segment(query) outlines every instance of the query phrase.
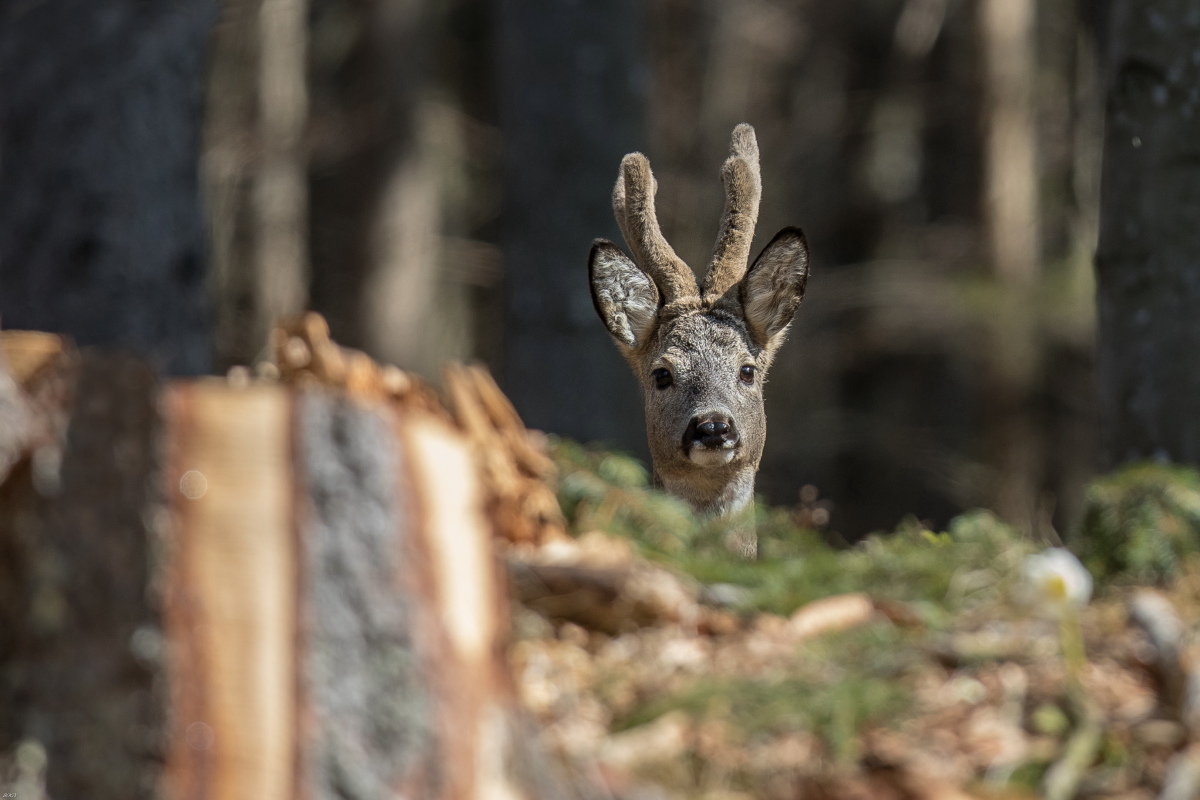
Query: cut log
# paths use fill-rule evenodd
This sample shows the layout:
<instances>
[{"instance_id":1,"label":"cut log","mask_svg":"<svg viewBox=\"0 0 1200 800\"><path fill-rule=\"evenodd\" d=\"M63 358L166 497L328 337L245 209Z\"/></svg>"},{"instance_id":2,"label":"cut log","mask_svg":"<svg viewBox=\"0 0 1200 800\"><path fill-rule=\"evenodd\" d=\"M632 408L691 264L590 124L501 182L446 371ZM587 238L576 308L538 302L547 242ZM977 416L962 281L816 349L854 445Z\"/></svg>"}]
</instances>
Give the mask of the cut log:
<instances>
[{"instance_id":1,"label":"cut log","mask_svg":"<svg viewBox=\"0 0 1200 800\"><path fill-rule=\"evenodd\" d=\"M278 385L234 391L215 381L173 386L166 395L167 449L166 484L171 521L165 568L164 626L168 644L171 716L166 781L168 797L187 797L210 790L213 797L281 797L294 794L293 771L299 736L297 697L300 690L300 608L297 517L293 510L295 488L292 468L291 397Z\"/></svg>"},{"instance_id":2,"label":"cut log","mask_svg":"<svg viewBox=\"0 0 1200 800\"><path fill-rule=\"evenodd\" d=\"M344 383L197 380L160 387L150 369L133 359L87 352L70 360L69 425L54 482L36 478L35 458L21 458L0 490L0 757L33 746L46 753L45 788L50 797L264 800L367 798L568 798L589 793L546 758L518 714L505 659L508 612L474 446L446 414L428 410L429 394L350 392Z\"/></svg>"}]
</instances>

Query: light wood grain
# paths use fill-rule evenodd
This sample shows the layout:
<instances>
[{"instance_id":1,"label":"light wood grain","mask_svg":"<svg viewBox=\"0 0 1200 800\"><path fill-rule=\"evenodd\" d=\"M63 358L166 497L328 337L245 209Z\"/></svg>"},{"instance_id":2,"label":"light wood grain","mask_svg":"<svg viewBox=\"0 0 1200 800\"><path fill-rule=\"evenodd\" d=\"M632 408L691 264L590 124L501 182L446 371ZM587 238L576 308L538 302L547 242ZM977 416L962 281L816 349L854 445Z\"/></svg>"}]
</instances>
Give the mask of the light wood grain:
<instances>
[{"instance_id":1,"label":"light wood grain","mask_svg":"<svg viewBox=\"0 0 1200 800\"><path fill-rule=\"evenodd\" d=\"M296 542L293 521L289 393L278 386L236 390L214 381L177 385L171 391L172 470L168 473L177 539L173 554L178 600L188 607L187 630L175 624L168 637L195 643L176 650L203 663L178 665L175 676L200 685L177 686L175 691L201 698L199 702L176 702L172 749L167 771L168 798L203 797L219 800L286 800L293 797L296 738Z\"/></svg>"}]
</instances>

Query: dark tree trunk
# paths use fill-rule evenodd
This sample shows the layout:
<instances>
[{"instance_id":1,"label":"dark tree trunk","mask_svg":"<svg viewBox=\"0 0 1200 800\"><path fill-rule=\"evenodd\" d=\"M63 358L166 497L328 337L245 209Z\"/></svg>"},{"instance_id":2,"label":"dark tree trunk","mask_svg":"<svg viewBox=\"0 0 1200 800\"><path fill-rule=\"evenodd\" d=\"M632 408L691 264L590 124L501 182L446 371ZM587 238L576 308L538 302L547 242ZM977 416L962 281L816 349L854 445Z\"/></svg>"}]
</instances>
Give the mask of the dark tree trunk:
<instances>
[{"instance_id":1,"label":"dark tree trunk","mask_svg":"<svg viewBox=\"0 0 1200 800\"><path fill-rule=\"evenodd\" d=\"M210 342L206 305L204 235L197 180L205 46L216 15L217 0L147 3L130 0L77 0L48 3L4 2L0 4L0 283L0 316L6 328L20 327L69 333L81 344L119 345L145 355L173 374L194 374L208 370Z\"/></svg>"},{"instance_id":2,"label":"dark tree trunk","mask_svg":"<svg viewBox=\"0 0 1200 800\"><path fill-rule=\"evenodd\" d=\"M1194 55L1200 51L1200 13L1186 0L1113 0L1107 26L1104 72L1107 100L1099 246L1096 258L1098 286L1099 367L1102 416L1109 458L1113 463L1152 457L1200 464L1200 371L1196 365L1200 346L1200 134L1200 65Z\"/></svg>"},{"instance_id":3,"label":"dark tree trunk","mask_svg":"<svg viewBox=\"0 0 1200 800\"><path fill-rule=\"evenodd\" d=\"M506 292L502 385L529 425L586 440L598 440L644 450L639 397L633 380L594 312L587 283L587 257L592 239L601 236L620 241L609 203L621 156L644 146L643 113L649 79L639 47L640 6L628 0L572 3L501 0L497 3L500 119L505 141L504 168L505 213L500 238L504 256Z\"/></svg>"}]
</instances>

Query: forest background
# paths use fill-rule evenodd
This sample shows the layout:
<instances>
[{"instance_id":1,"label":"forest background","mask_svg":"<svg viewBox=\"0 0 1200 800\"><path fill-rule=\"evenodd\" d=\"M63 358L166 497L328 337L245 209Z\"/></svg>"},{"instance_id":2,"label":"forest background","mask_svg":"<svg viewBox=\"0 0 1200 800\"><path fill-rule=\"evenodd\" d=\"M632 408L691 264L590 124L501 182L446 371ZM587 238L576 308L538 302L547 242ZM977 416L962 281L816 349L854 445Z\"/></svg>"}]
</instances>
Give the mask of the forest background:
<instances>
[{"instance_id":1,"label":"forest background","mask_svg":"<svg viewBox=\"0 0 1200 800\"><path fill-rule=\"evenodd\" d=\"M1100 469L1132 457L1200 458L1200 437L1189 430L1196 376L1187 374L1195 230L1194 137L1200 9L1185 0L1099 3L1061 0L232 0L0 2L0 316L5 327L67 331L82 345L120 345L150 356L170 375L218 372L262 357L271 319L309 307L327 316L336 340L437 380L442 361L478 359L490 366L530 427L645 454L637 386L593 312L586 282L586 256L593 237L618 238L608 199L621 155L646 151L659 179L658 211L667 238L691 265L706 262L722 200L718 171L734 124L752 122L761 144L764 193L756 247L787 223L804 227L815 258L807 297L766 392L770 432L758 487L771 503L794 504L802 486L816 486L830 515L826 528L852 540L910 514L938 527L962 509L986 505L1025 529L1070 531L1081 517L1086 483ZM1101 166L1115 191L1101 204ZM1097 273L1102 301L1097 352Z\"/></svg>"}]
</instances>

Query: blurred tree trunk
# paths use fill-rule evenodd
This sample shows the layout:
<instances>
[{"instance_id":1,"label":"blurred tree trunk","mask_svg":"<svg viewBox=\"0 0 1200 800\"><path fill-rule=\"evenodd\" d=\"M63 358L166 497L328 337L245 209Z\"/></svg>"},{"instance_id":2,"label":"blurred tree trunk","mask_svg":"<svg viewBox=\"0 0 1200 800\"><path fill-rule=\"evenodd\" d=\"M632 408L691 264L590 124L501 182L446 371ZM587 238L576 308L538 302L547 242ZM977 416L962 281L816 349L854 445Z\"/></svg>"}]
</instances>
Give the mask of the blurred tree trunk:
<instances>
[{"instance_id":1,"label":"blurred tree trunk","mask_svg":"<svg viewBox=\"0 0 1200 800\"><path fill-rule=\"evenodd\" d=\"M1008 521L1028 528L1035 523L1040 462L1039 441L1032 416L1031 397L1039 359L1036 341L1035 292L1040 266L1040 242L1038 216L1035 109L1033 99L1036 58L1034 30L1035 0L982 0L980 7L985 89L985 151L984 214L991 258L999 289L985 384L986 443L995 474L990 499L997 512Z\"/></svg>"},{"instance_id":2,"label":"blurred tree trunk","mask_svg":"<svg viewBox=\"0 0 1200 800\"><path fill-rule=\"evenodd\" d=\"M644 145L643 110L649 80L639 43L642 8L631 0L587 0L572 4L542 0L500 0L497 4L500 119L504 140L504 215L499 236L504 255L506 296L503 386L529 425L586 440L602 439L617 446L645 450L640 423L640 399L633 380L594 312L587 282L587 257L592 239L601 236L620 241L609 203L621 156Z\"/></svg>"},{"instance_id":3,"label":"blurred tree trunk","mask_svg":"<svg viewBox=\"0 0 1200 800\"><path fill-rule=\"evenodd\" d=\"M426 62L421 25L425 2L406 3L393 0L314 0L310 63L313 108L313 160L310 179L312 226L310 242L313 267L312 306L327 317L335 337L349 346L366 348L370 328L363 312L365 296L375 265L372 228L384 200L390 176L413 149L416 137L415 115Z\"/></svg>"},{"instance_id":4,"label":"blurred tree trunk","mask_svg":"<svg viewBox=\"0 0 1200 800\"><path fill-rule=\"evenodd\" d=\"M204 175L213 248L214 281L217 304L216 359L220 368L253 361L263 348L272 321L280 315L297 313L307 305L307 176L303 137L307 120L306 52L307 0L227 0L215 32L205 135L206 154Z\"/></svg>"},{"instance_id":5,"label":"blurred tree trunk","mask_svg":"<svg viewBox=\"0 0 1200 800\"><path fill-rule=\"evenodd\" d=\"M1200 349L1200 163L1197 153L1200 131L1200 10L1186 0L1112 0L1104 56L1107 129L1103 160L1100 238L1096 261L1098 288L1099 362L1102 419L1109 459L1115 464L1138 458L1163 458L1200 464L1200 373L1195 356Z\"/></svg>"},{"instance_id":6,"label":"blurred tree trunk","mask_svg":"<svg viewBox=\"0 0 1200 800\"><path fill-rule=\"evenodd\" d=\"M447 165L457 166L461 132L456 112L437 100L440 62L453 59L454 43L446 42L445 19L452 6L423 0L313 0L311 57L313 157L309 177L311 218L312 306L327 317L336 338L380 358L434 376L445 359L466 357L471 340L468 287L447 274L448 262L455 260L446 247Z\"/></svg>"},{"instance_id":7,"label":"blurred tree trunk","mask_svg":"<svg viewBox=\"0 0 1200 800\"><path fill-rule=\"evenodd\" d=\"M985 205L987 230L996 272L1006 284L1029 285L1037 279L1040 257L1039 246L1034 81L1037 74L1034 29L1036 5L1034 0L982 0L981 9L987 106L985 135L986 161Z\"/></svg>"},{"instance_id":8,"label":"blurred tree trunk","mask_svg":"<svg viewBox=\"0 0 1200 800\"><path fill-rule=\"evenodd\" d=\"M363 315L364 296L373 268L372 227L394 168L413 149L416 133L414 121L424 65L424 50L420 24L422 3L405 3L392 0L314 0L310 61L313 125L313 158L310 176L312 306L327 318L335 338L349 346L365 348L369 327Z\"/></svg>"},{"instance_id":9,"label":"blurred tree trunk","mask_svg":"<svg viewBox=\"0 0 1200 800\"><path fill-rule=\"evenodd\" d=\"M211 358L206 301L204 232L197 177L205 48L217 9L217 0L182 0L170 4L114 0L77 0L47 3L5 1L0 3L0 231L0 315L6 328L22 327L70 333L80 344L117 344L148 356L174 374L206 372Z\"/></svg>"}]
</instances>

